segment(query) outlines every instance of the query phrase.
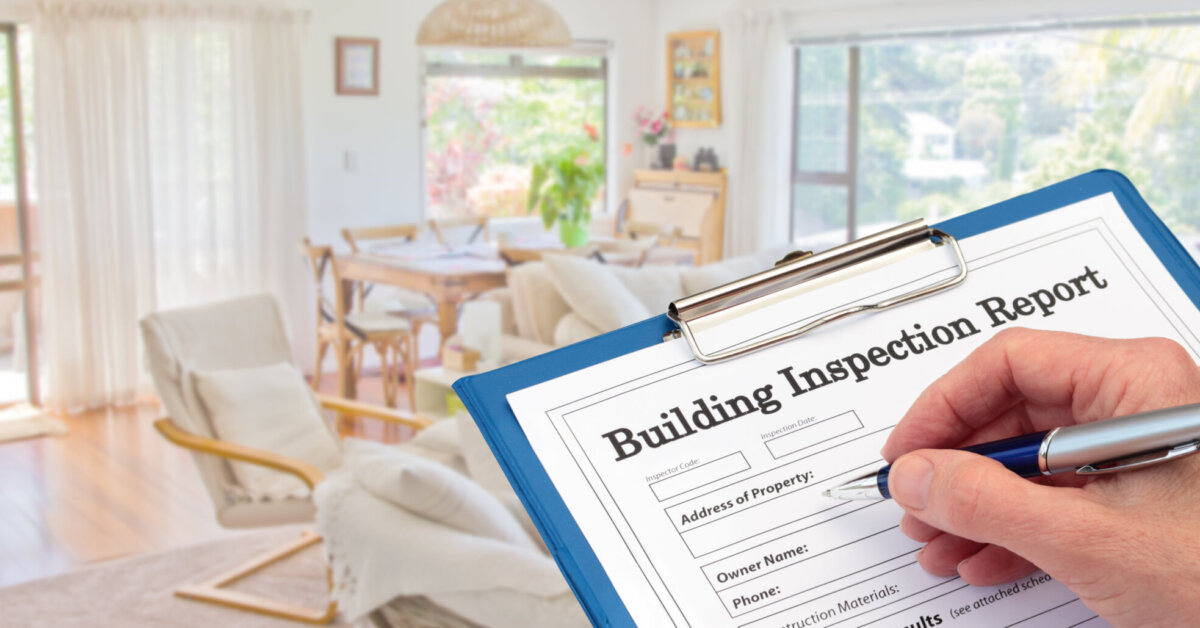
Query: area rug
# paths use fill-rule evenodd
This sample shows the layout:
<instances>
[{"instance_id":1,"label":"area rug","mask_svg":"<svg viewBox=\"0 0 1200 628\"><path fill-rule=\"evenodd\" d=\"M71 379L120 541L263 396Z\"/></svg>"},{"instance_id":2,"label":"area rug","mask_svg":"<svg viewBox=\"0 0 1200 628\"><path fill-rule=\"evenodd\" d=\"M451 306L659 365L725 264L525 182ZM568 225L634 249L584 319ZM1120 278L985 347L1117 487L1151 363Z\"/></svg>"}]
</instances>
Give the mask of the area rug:
<instances>
[{"instance_id":1,"label":"area rug","mask_svg":"<svg viewBox=\"0 0 1200 628\"><path fill-rule=\"evenodd\" d=\"M178 586L205 580L298 537L303 527L287 527L253 532L215 542L154 554L113 561L61 575L0 589L0 625L29 627L102 626L115 628L152 626L175 627L294 627L302 624L175 597L172 592ZM232 589L279 599L312 607L324 606L326 598L326 574L320 545L315 545L235 584ZM330 626L348 626L340 615Z\"/></svg>"},{"instance_id":2,"label":"area rug","mask_svg":"<svg viewBox=\"0 0 1200 628\"><path fill-rule=\"evenodd\" d=\"M0 410L0 442L18 440L47 435L61 436L67 433L67 427L62 421L49 416L39 409L26 405L18 405Z\"/></svg>"}]
</instances>

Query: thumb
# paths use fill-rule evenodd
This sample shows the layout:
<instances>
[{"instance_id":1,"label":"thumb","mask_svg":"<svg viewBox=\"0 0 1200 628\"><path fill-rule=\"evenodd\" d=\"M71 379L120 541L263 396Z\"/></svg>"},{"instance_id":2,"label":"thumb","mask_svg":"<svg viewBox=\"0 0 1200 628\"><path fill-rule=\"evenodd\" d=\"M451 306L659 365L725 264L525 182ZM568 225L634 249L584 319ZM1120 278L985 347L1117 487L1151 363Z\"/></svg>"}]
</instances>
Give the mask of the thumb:
<instances>
[{"instance_id":1,"label":"thumb","mask_svg":"<svg viewBox=\"0 0 1200 628\"><path fill-rule=\"evenodd\" d=\"M1081 560L1090 562L1088 546L1106 535L1094 525L1109 526L1112 518L1101 512L1102 505L1084 496L1082 489L1040 485L1022 478L995 461L973 453L951 450L920 450L898 457L889 470L888 487L894 500L913 516L942 531L974 541L1004 547L1049 572L1079 569Z\"/></svg>"}]
</instances>

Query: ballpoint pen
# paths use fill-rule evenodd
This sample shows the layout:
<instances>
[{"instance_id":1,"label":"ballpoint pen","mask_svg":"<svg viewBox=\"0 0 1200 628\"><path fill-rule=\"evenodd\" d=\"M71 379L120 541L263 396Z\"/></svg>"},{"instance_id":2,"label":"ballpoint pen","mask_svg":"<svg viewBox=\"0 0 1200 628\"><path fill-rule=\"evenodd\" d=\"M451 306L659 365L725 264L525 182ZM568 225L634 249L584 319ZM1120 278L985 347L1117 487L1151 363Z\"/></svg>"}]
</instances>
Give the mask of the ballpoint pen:
<instances>
[{"instance_id":1,"label":"ballpoint pen","mask_svg":"<svg viewBox=\"0 0 1200 628\"><path fill-rule=\"evenodd\" d=\"M1140 468L1173 460L1200 450L1200 403L1048 430L972 446L962 449L997 460L1010 470L1025 478L1073 471L1079 475L1099 475ZM887 465L876 471L822 492L825 496L843 499L868 500L890 499Z\"/></svg>"}]
</instances>

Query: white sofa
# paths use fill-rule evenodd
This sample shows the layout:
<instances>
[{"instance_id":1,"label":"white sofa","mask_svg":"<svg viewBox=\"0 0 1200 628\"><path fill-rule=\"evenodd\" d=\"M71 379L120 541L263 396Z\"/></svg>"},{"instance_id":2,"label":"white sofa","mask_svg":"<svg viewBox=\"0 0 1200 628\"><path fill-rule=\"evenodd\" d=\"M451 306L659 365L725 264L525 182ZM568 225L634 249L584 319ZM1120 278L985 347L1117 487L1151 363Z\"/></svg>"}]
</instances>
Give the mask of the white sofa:
<instances>
[{"instance_id":1,"label":"white sofa","mask_svg":"<svg viewBox=\"0 0 1200 628\"><path fill-rule=\"evenodd\" d=\"M522 264L509 270L507 286L490 292L484 297L500 303L503 363L513 362L591 337L666 311L668 304L675 300L769 268L793 247L775 247L748 256L730 259L699 267L669 266L648 266L636 269L601 264L595 261L569 256L547 257L546 261Z\"/></svg>"}]
</instances>

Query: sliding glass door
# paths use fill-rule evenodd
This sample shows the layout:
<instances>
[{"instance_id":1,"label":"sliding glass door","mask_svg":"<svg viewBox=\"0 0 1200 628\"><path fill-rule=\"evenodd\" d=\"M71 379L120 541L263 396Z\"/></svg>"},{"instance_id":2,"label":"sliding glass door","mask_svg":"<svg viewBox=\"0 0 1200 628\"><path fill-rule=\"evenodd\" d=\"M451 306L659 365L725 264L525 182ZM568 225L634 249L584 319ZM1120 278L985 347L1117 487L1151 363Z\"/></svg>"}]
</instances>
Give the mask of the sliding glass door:
<instances>
[{"instance_id":1,"label":"sliding glass door","mask_svg":"<svg viewBox=\"0 0 1200 628\"><path fill-rule=\"evenodd\" d=\"M0 24L0 166L0 410L27 402L35 405L39 404L37 297L38 276L37 267L35 201L32 195L32 110L32 54L31 35L27 29L13 24Z\"/></svg>"}]
</instances>

